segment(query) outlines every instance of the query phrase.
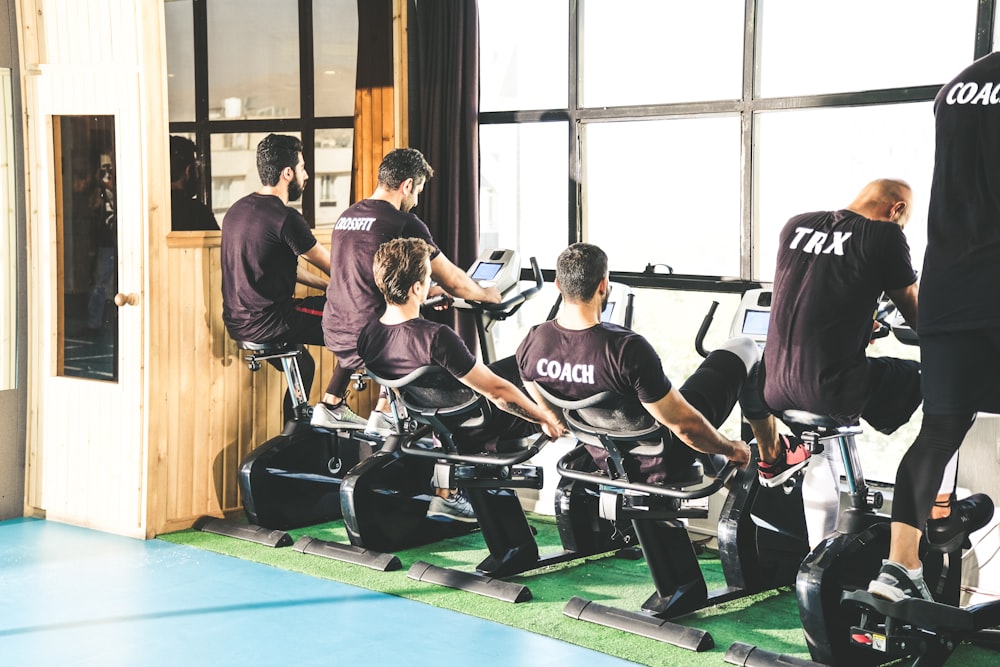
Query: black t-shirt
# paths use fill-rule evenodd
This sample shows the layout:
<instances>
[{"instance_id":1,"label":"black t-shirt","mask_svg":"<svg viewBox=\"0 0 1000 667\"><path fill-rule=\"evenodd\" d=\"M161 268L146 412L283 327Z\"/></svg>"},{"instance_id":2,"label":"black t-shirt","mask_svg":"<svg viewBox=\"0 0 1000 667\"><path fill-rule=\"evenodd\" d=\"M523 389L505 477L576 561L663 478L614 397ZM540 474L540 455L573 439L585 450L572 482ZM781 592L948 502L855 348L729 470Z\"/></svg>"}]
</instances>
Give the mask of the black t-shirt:
<instances>
[{"instance_id":1,"label":"black t-shirt","mask_svg":"<svg viewBox=\"0 0 1000 667\"><path fill-rule=\"evenodd\" d=\"M402 212L390 203L382 200L365 199L346 209L335 225L331 237L331 273L323 319L324 338L328 348L338 354L338 362L354 366L356 362L350 353L356 349L358 335L368 322L379 317L385 309L384 299L375 284L372 265L375 254L381 244L395 238L421 238L433 246L432 260L439 252L426 225L416 215Z\"/></svg>"},{"instance_id":2,"label":"black t-shirt","mask_svg":"<svg viewBox=\"0 0 1000 667\"><path fill-rule=\"evenodd\" d=\"M172 231L218 231L219 227L211 210L202 202L189 196L183 190L171 189L171 205Z\"/></svg>"},{"instance_id":3,"label":"black t-shirt","mask_svg":"<svg viewBox=\"0 0 1000 667\"><path fill-rule=\"evenodd\" d=\"M870 220L850 211L814 212L793 217L781 230L767 343L764 354L766 372L764 398L772 410L801 409L852 421L859 417L868 385L868 365L865 350L871 338L873 317L878 297L883 291L905 288L917 280L911 264L908 244L901 228L896 223Z\"/></svg>"},{"instance_id":4,"label":"black t-shirt","mask_svg":"<svg viewBox=\"0 0 1000 667\"><path fill-rule=\"evenodd\" d=\"M627 397L636 396L642 403L654 403L666 396L672 385L663 372L661 360L647 340L635 332L610 323L601 323L584 330L571 330L561 327L555 320L533 326L515 354L522 380L537 383L556 396L569 400L580 400L608 390Z\"/></svg>"},{"instance_id":5,"label":"black t-shirt","mask_svg":"<svg viewBox=\"0 0 1000 667\"><path fill-rule=\"evenodd\" d=\"M1000 53L994 53L976 61L940 90L935 100L936 140L935 159L928 216L928 239L919 294L918 330L921 334L1000 326L1000 167Z\"/></svg>"},{"instance_id":6,"label":"black t-shirt","mask_svg":"<svg viewBox=\"0 0 1000 667\"><path fill-rule=\"evenodd\" d=\"M402 323L387 325L376 319L369 322L362 330L357 340L357 350L367 369L376 375L388 379L399 379L423 366L434 365L440 366L459 379L468 374L476 364L475 358L455 331L442 324L416 318Z\"/></svg>"},{"instance_id":7,"label":"black t-shirt","mask_svg":"<svg viewBox=\"0 0 1000 667\"><path fill-rule=\"evenodd\" d=\"M288 330L287 317L294 307L293 296L296 283L297 257L313 248L317 242L304 218L295 209L288 207L276 196L253 193L237 201L226 214L223 221L221 243L221 263L224 323L233 339L263 342L275 339Z\"/></svg>"}]
</instances>

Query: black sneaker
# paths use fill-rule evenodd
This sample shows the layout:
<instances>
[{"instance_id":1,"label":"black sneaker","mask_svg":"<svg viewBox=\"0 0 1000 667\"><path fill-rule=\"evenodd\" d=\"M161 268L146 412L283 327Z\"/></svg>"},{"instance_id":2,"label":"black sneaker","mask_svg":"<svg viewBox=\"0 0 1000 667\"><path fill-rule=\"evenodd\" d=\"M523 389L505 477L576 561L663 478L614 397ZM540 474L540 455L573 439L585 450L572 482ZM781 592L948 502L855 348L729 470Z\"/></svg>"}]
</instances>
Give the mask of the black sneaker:
<instances>
[{"instance_id":1,"label":"black sneaker","mask_svg":"<svg viewBox=\"0 0 1000 667\"><path fill-rule=\"evenodd\" d=\"M968 535L984 526L993 518L994 504L988 495L979 493L952 503L952 513L946 518L928 520L926 526L926 536L929 547L933 550L948 553L955 551L961 547L972 548Z\"/></svg>"},{"instance_id":2,"label":"black sneaker","mask_svg":"<svg viewBox=\"0 0 1000 667\"><path fill-rule=\"evenodd\" d=\"M894 602L898 602L906 598L921 599L934 602L933 597L926 585L922 576L911 579L907 570L895 562L884 560L877 578L870 582L867 590L873 596Z\"/></svg>"}]
</instances>

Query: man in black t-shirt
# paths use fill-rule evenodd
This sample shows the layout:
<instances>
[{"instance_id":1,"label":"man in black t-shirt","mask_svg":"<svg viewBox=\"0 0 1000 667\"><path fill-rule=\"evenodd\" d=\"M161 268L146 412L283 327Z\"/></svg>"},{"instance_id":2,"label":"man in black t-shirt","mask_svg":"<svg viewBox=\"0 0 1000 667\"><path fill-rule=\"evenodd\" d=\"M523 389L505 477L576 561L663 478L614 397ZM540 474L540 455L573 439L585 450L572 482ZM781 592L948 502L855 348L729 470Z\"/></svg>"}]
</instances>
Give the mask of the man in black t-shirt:
<instances>
[{"instance_id":1,"label":"man in black t-shirt","mask_svg":"<svg viewBox=\"0 0 1000 667\"><path fill-rule=\"evenodd\" d=\"M316 345L323 345L321 321L325 298L321 296L293 298L296 282L318 289L326 289L326 280L298 266L299 255L328 275L330 268L330 253L316 240L303 216L287 204L300 198L308 176L304 167L301 142L293 136L269 134L257 146L257 167L263 187L235 202L223 219L221 246L221 262L224 324L233 340L259 343L276 342ZM303 347L298 362L306 391L310 389L315 371L315 364L310 354ZM291 395L286 391L284 411L286 421L293 417ZM271 360L272 365L280 370L280 363Z\"/></svg>"},{"instance_id":2,"label":"man in black t-shirt","mask_svg":"<svg viewBox=\"0 0 1000 667\"><path fill-rule=\"evenodd\" d=\"M190 139L174 134L170 139L171 203L171 231L218 231L219 227L211 210L203 203L196 198L199 194L201 182L201 165L197 147Z\"/></svg>"},{"instance_id":3,"label":"man in black t-shirt","mask_svg":"<svg viewBox=\"0 0 1000 667\"><path fill-rule=\"evenodd\" d=\"M608 294L608 259L598 246L577 242L562 252L557 260L556 285L563 297L563 307L556 319L533 327L516 352L517 365L526 388L539 404L547 404L535 384L563 399L578 400L606 391L638 399L648 413L673 433L663 456L640 458L635 481L659 482L675 469L687 469L697 457L707 463L706 469L717 472L716 457L701 455L719 455L743 465L751 458L747 443L730 439L716 431L741 397L747 399L744 410L758 439L776 439L774 419L764 407L752 401L758 391L742 391L758 360L758 349L750 338L734 338L712 353L678 390L663 373L660 358L643 336L622 327L601 321L601 313ZM588 448L604 468L605 452Z\"/></svg>"},{"instance_id":4,"label":"man in black t-shirt","mask_svg":"<svg viewBox=\"0 0 1000 667\"><path fill-rule=\"evenodd\" d=\"M903 180L881 179L867 184L846 209L806 213L789 219L780 233L770 319L763 365L763 394L766 404L776 412L795 409L828 415L847 425L857 424L862 417L877 430L888 435L909 421L921 401L919 362L888 357L867 357L866 350L873 337L873 318L880 295L885 291L908 323L913 324L917 315L917 282L903 230L912 210L912 189ZM825 451L817 457L804 478L803 495L808 499L806 516L810 545L815 545L835 529L839 510L839 471L836 461L837 452Z\"/></svg>"},{"instance_id":5,"label":"man in black t-shirt","mask_svg":"<svg viewBox=\"0 0 1000 667\"><path fill-rule=\"evenodd\" d=\"M433 246L418 238L397 238L380 246L373 257L373 278L384 299L384 312L365 326L357 340L357 350L366 368L382 378L397 379L421 367L431 365L441 366L462 383L486 397L504 412L497 412L481 433L473 434L474 444L490 449L499 436L514 437L537 433L539 424L547 436L557 438L562 432L562 425L554 413L538 406L510 381L493 370L499 368L516 379L516 370L510 362L503 361L488 367L475 358L458 335L445 325L420 318L420 308L430 292ZM473 518L467 501L454 490L439 489L428 510L428 514L468 520Z\"/></svg>"},{"instance_id":6,"label":"man in black t-shirt","mask_svg":"<svg viewBox=\"0 0 1000 667\"><path fill-rule=\"evenodd\" d=\"M325 345L337 356L337 363L321 403L314 410L312 424L335 429L346 420L357 419L343 401L351 375L364 365L356 350L358 336L364 326L383 312L386 304L374 282L372 261L376 251L382 243L395 238L419 238L433 246L431 258L432 278L442 286L433 288L432 295L447 293L467 300L500 303L500 295L495 287L483 288L444 256L436 246L426 225L410 211L417 205L419 195L434 172L420 152L411 148L401 148L388 152L379 167L377 188L371 196L347 208L335 224L331 237L331 260L332 270L323 317Z\"/></svg>"},{"instance_id":7,"label":"man in black t-shirt","mask_svg":"<svg viewBox=\"0 0 1000 667\"><path fill-rule=\"evenodd\" d=\"M930 544L959 546L967 533L986 524L992 515L993 502L981 493L940 509L933 496L949 460L957 452L978 411L1000 413L1000 276L1000 125L1000 53L993 53L974 62L938 92L935 100L936 148L928 218L928 238L920 290L920 309L917 322L921 349L924 416L920 433L901 461L897 474L892 514L892 539L889 557L868 590L875 595L895 601L907 597L932 598L923 580L918 548L924 527Z\"/></svg>"}]
</instances>

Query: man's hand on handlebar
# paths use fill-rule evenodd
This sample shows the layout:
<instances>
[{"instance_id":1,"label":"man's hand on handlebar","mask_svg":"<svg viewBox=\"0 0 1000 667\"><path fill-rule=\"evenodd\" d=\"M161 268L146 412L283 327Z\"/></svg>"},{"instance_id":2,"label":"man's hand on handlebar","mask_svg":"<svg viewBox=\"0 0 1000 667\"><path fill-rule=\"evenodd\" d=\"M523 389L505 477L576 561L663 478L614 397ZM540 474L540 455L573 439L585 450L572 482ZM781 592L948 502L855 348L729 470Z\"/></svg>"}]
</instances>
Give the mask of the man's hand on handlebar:
<instances>
[{"instance_id":1,"label":"man's hand on handlebar","mask_svg":"<svg viewBox=\"0 0 1000 667\"><path fill-rule=\"evenodd\" d=\"M750 449L747 443L741 440L732 440L731 442L735 450L727 458L743 467L744 467L750 462Z\"/></svg>"},{"instance_id":2,"label":"man's hand on handlebar","mask_svg":"<svg viewBox=\"0 0 1000 667\"><path fill-rule=\"evenodd\" d=\"M443 311L449 309L452 305L454 300L452 296L445 291L440 285L433 284L429 289L425 305L437 311Z\"/></svg>"},{"instance_id":3,"label":"man's hand on handlebar","mask_svg":"<svg viewBox=\"0 0 1000 667\"><path fill-rule=\"evenodd\" d=\"M557 420L549 420L541 423L541 427L544 434L552 440L555 440L562 436L565 432L565 427Z\"/></svg>"},{"instance_id":4,"label":"man's hand on handlebar","mask_svg":"<svg viewBox=\"0 0 1000 667\"><path fill-rule=\"evenodd\" d=\"M481 301L488 303L501 303L502 299L501 293L499 291L495 286L491 286L483 289L486 295Z\"/></svg>"}]
</instances>

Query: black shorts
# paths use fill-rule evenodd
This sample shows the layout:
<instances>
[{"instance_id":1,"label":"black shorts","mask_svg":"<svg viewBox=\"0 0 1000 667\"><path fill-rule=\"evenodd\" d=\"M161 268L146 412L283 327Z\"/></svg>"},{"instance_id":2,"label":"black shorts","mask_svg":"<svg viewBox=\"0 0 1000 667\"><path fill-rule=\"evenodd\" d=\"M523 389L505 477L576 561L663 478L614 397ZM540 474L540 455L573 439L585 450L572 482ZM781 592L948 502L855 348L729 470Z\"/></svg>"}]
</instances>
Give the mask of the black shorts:
<instances>
[{"instance_id":1,"label":"black shorts","mask_svg":"<svg viewBox=\"0 0 1000 667\"><path fill-rule=\"evenodd\" d=\"M294 300L294 308L285 321L289 328L276 339L283 342L323 346L324 342L322 327L322 316L326 300L324 296L313 296Z\"/></svg>"},{"instance_id":2,"label":"black shorts","mask_svg":"<svg viewBox=\"0 0 1000 667\"><path fill-rule=\"evenodd\" d=\"M924 397L924 413L936 415L953 415L979 412L1000 413L1000 329L990 329L934 333L920 336L920 343L922 363L922 389Z\"/></svg>"},{"instance_id":3,"label":"black shorts","mask_svg":"<svg viewBox=\"0 0 1000 667\"><path fill-rule=\"evenodd\" d=\"M869 383L864 407L861 415L875 430L889 435L908 422L922 401L921 382L921 364L915 361L888 357L875 357L869 359Z\"/></svg>"}]
</instances>

